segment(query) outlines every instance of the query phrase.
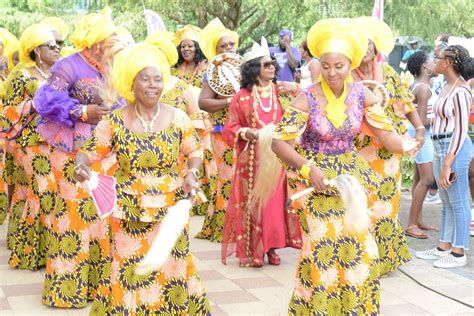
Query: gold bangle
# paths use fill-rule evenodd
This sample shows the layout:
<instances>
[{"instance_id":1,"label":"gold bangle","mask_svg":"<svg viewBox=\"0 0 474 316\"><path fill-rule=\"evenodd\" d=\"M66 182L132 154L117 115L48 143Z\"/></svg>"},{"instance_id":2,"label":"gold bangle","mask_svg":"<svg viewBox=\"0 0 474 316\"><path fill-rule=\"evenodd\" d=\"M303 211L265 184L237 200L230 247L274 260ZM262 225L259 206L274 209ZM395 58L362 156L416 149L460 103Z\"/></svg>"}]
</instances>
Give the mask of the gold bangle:
<instances>
[{"instance_id":1,"label":"gold bangle","mask_svg":"<svg viewBox=\"0 0 474 316\"><path fill-rule=\"evenodd\" d=\"M311 161L309 161L302 165L302 166L299 171L299 172L304 178L308 179L310 178L311 166L311 165L315 164Z\"/></svg>"},{"instance_id":2,"label":"gold bangle","mask_svg":"<svg viewBox=\"0 0 474 316\"><path fill-rule=\"evenodd\" d=\"M425 130L425 126L421 125L421 126L416 127L416 130Z\"/></svg>"}]
</instances>

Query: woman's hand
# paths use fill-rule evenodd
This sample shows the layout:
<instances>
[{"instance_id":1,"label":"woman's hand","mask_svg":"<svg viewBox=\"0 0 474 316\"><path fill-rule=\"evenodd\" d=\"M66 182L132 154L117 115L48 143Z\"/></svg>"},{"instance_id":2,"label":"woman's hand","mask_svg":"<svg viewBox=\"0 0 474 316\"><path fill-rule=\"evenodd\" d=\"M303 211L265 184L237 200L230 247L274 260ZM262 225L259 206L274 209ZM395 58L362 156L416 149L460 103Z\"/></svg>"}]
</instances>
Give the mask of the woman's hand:
<instances>
[{"instance_id":1,"label":"woman's hand","mask_svg":"<svg viewBox=\"0 0 474 316\"><path fill-rule=\"evenodd\" d=\"M298 87L297 83L293 82L281 81L279 81L277 82L279 90L281 93L285 93L293 95L297 93L298 91Z\"/></svg>"},{"instance_id":2,"label":"woman's hand","mask_svg":"<svg viewBox=\"0 0 474 316\"><path fill-rule=\"evenodd\" d=\"M445 166L444 166L441 171L441 172L438 182L439 180L439 184L440 188L445 189L449 188L452 184L449 179L451 172L451 167Z\"/></svg>"},{"instance_id":3,"label":"woman's hand","mask_svg":"<svg viewBox=\"0 0 474 316\"><path fill-rule=\"evenodd\" d=\"M246 131L245 136L247 139L248 140L253 142L254 141L258 140L258 129L250 128Z\"/></svg>"},{"instance_id":4,"label":"woman's hand","mask_svg":"<svg viewBox=\"0 0 474 316\"><path fill-rule=\"evenodd\" d=\"M196 193L199 188L199 182L195 175L191 172L188 172L185 176L183 186L184 194L187 195L195 196ZM192 191L195 190L194 194L192 194Z\"/></svg>"},{"instance_id":5,"label":"woman's hand","mask_svg":"<svg viewBox=\"0 0 474 316\"><path fill-rule=\"evenodd\" d=\"M90 179L91 170L88 166L81 164L76 164L73 175L74 179L79 182L83 182Z\"/></svg>"},{"instance_id":6,"label":"woman's hand","mask_svg":"<svg viewBox=\"0 0 474 316\"><path fill-rule=\"evenodd\" d=\"M97 104L89 104L87 107L87 123L97 125L103 117L111 112L110 108L103 105Z\"/></svg>"},{"instance_id":7,"label":"woman's hand","mask_svg":"<svg viewBox=\"0 0 474 316\"><path fill-rule=\"evenodd\" d=\"M425 133L425 129L417 129L416 132L415 138L419 143L419 147L421 148L423 146L424 142Z\"/></svg>"},{"instance_id":8,"label":"woman's hand","mask_svg":"<svg viewBox=\"0 0 474 316\"><path fill-rule=\"evenodd\" d=\"M325 183L325 179L327 182L327 180L324 174L317 166L311 164L310 169L310 181L312 185L316 190L317 191L322 191L326 190L328 186Z\"/></svg>"}]
</instances>

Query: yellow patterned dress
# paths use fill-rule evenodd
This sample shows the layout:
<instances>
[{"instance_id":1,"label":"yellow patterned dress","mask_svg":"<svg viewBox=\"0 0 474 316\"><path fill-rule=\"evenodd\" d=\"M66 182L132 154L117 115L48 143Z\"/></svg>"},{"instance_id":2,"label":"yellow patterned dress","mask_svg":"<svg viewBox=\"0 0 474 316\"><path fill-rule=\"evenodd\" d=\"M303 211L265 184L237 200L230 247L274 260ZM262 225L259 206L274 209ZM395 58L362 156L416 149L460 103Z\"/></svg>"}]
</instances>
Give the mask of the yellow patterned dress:
<instances>
[{"instance_id":1,"label":"yellow patterned dress","mask_svg":"<svg viewBox=\"0 0 474 316\"><path fill-rule=\"evenodd\" d=\"M375 203L371 217L372 230L379 250L380 266L381 275L387 274L412 258L398 218L400 203L401 175L401 155L392 153L385 149L376 137L362 134L355 138L354 143L361 155L366 159L373 170L382 181L378 194L378 199ZM383 69L383 83L389 94L388 104L385 110L385 115L391 122L394 130L401 136L407 132L405 115L415 110L411 102L412 96L408 88L404 86L395 70L385 63Z\"/></svg>"},{"instance_id":2,"label":"yellow patterned dress","mask_svg":"<svg viewBox=\"0 0 474 316\"><path fill-rule=\"evenodd\" d=\"M54 208L57 189L50 162L50 147L36 131L37 122L38 118L33 106L33 96L38 86L45 82L32 76L27 69L18 67L9 75L6 85L6 95L4 100L3 117L3 124L6 137L12 140L13 150L13 161L15 170L13 184L15 188L13 194L11 220L16 221L16 227L10 231L10 239L11 251L9 265L16 268L35 270L45 265L46 261L46 246L52 222L47 221Z\"/></svg>"},{"instance_id":3,"label":"yellow patterned dress","mask_svg":"<svg viewBox=\"0 0 474 316\"><path fill-rule=\"evenodd\" d=\"M204 156L200 178L201 189L209 200L206 202L199 201L198 204L193 207L192 213L198 215L202 216L213 212L215 199L214 190L215 184L217 180L217 166L212 154L211 137L210 133L211 127L209 119L209 115L206 111L201 111L191 114L188 112L188 101L183 96L188 89L195 89L199 90L195 86L191 86L181 79L178 79L171 89L165 92L160 98L160 102L177 108L188 114L194 127L197 131L204 150Z\"/></svg>"},{"instance_id":4,"label":"yellow patterned dress","mask_svg":"<svg viewBox=\"0 0 474 316\"><path fill-rule=\"evenodd\" d=\"M169 127L156 133L136 132L127 129L124 124L122 109L118 109L103 119L81 151L89 156L92 162L99 162L113 151L117 155L118 167L115 173L117 184L117 208L111 217L113 248L111 275L112 290L110 296L97 296L91 310L91 315L209 315L210 311L206 294L194 265L189 246L189 227L184 229L170 256L161 270L142 276L135 274L134 270L136 265L145 255L160 228L160 224L168 208L183 198L184 161L188 158L202 158L202 146L188 116L180 110L175 110L175 116Z\"/></svg>"},{"instance_id":5,"label":"yellow patterned dress","mask_svg":"<svg viewBox=\"0 0 474 316\"><path fill-rule=\"evenodd\" d=\"M296 200L290 208L299 215L302 231L302 248L296 272L295 286L288 312L291 315L376 315L379 310L379 293L380 289L377 246L369 230L353 232L345 226L345 216L347 209L338 193L333 188L322 192L313 192ZM354 84L345 101L347 118L341 128L334 127L320 108L319 97L314 86L303 92L307 95L309 114L289 106L276 128L274 138L284 140L300 140L296 148L299 154L309 160L313 160L329 180L341 174L352 174L368 192L368 202L371 209L377 190L378 180L366 161L352 146L352 139L360 130L363 117L368 114L364 107L364 94L361 84ZM301 191L311 186L309 181L298 175L296 168L288 168L289 194Z\"/></svg>"}]
</instances>

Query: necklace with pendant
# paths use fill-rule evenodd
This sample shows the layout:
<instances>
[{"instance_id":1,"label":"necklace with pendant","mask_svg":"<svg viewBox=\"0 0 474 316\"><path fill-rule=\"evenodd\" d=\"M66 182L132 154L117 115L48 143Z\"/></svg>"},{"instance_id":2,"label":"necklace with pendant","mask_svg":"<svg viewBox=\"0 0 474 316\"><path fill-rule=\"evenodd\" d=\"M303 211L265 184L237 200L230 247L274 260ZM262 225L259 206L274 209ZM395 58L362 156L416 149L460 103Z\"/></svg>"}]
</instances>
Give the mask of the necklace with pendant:
<instances>
[{"instance_id":1,"label":"necklace with pendant","mask_svg":"<svg viewBox=\"0 0 474 316\"><path fill-rule=\"evenodd\" d=\"M137 105L135 105L135 112L142 125L144 129L144 132L153 132L155 124L156 119L159 117L160 111L161 106L158 104L156 112L150 121L151 122L147 122L139 113L137 109Z\"/></svg>"}]
</instances>

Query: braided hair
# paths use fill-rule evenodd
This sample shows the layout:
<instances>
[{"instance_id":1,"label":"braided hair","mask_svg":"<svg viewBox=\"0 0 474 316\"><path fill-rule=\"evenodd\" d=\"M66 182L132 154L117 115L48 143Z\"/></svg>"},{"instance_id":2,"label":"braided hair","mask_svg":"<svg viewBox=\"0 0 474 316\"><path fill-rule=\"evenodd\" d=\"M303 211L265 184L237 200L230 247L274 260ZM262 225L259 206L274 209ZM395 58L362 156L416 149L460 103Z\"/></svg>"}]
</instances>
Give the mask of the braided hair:
<instances>
[{"instance_id":1,"label":"braided hair","mask_svg":"<svg viewBox=\"0 0 474 316\"><path fill-rule=\"evenodd\" d=\"M423 65L428 59L428 55L423 51L417 51L410 56L407 62L407 68L412 75L416 77L417 77L421 74L421 70Z\"/></svg>"},{"instance_id":2,"label":"braided hair","mask_svg":"<svg viewBox=\"0 0 474 316\"><path fill-rule=\"evenodd\" d=\"M445 57L451 61L453 66L453 70L458 74L462 76L466 80L470 80L468 79L474 78L474 58L470 57L467 49L460 45L450 45L443 50Z\"/></svg>"}]
</instances>

